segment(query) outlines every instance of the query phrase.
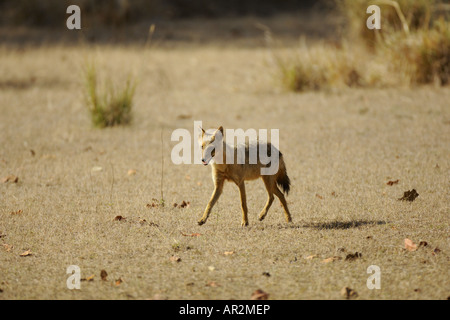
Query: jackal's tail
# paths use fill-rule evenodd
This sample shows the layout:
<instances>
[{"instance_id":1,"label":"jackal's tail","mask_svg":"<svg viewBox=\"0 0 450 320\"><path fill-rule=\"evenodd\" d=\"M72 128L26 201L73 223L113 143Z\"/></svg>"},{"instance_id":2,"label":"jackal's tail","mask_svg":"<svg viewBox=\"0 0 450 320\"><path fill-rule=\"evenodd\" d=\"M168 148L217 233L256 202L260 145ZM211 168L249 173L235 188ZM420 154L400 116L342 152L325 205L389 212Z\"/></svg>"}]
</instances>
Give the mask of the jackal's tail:
<instances>
[{"instance_id":1,"label":"jackal's tail","mask_svg":"<svg viewBox=\"0 0 450 320\"><path fill-rule=\"evenodd\" d=\"M290 185L291 183L289 178L287 174L285 162L284 161L281 152L280 153L280 165L279 170L276 177L276 182L282 189L287 196L290 190Z\"/></svg>"}]
</instances>

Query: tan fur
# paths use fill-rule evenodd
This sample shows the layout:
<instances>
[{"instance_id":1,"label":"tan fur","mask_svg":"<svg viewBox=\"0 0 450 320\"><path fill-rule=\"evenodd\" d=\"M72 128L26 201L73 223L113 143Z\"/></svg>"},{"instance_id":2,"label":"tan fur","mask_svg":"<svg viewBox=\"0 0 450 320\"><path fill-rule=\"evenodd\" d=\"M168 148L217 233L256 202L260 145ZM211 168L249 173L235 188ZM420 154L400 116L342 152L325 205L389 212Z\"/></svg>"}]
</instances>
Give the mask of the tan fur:
<instances>
[{"instance_id":1,"label":"tan fur","mask_svg":"<svg viewBox=\"0 0 450 320\"><path fill-rule=\"evenodd\" d=\"M246 194L244 181L257 179L261 177L268 193L268 198L264 207L259 216L260 221L264 219L274 199L274 195L278 197L283 207L286 221L291 223L292 219L283 193L276 185L281 181L287 185L282 185L286 192L288 192L290 183L286 173L286 167L282 156L280 152L279 165L277 173L273 175L261 175L261 168L265 166L259 162L256 164L249 164L248 147L246 149L246 159L245 164L237 164L237 152L234 152L235 158L233 164L226 164L226 153L231 149L222 138L223 152L223 164L212 163L212 176L214 184L214 191L201 219L197 222L200 226L207 221L213 207L219 198L222 192L224 183L227 180L234 182L239 187L242 212L242 226L248 226L248 211L246 201ZM205 132L202 128L202 136L199 141L202 148L202 159L204 152L204 148L216 139L217 133L221 133L220 137L223 137L223 129L221 126L216 132L211 139L205 140Z\"/></svg>"}]
</instances>

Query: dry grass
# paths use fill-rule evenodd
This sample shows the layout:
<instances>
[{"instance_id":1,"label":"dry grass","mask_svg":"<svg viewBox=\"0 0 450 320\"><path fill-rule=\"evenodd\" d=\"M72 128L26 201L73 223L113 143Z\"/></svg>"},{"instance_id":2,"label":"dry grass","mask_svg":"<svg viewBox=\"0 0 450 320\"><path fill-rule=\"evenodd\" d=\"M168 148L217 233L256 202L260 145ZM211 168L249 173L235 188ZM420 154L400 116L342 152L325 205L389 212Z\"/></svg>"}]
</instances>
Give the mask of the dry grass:
<instances>
[{"instance_id":1,"label":"dry grass","mask_svg":"<svg viewBox=\"0 0 450 320\"><path fill-rule=\"evenodd\" d=\"M288 89L296 92L347 87L393 87L410 86L433 83L439 85L447 85L450 72L450 26L448 11L442 10L440 1L421 1L409 0L372 2L382 6L382 30L369 30L366 26L367 15L362 14L368 5L367 1L357 1L341 1L338 6L346 18L346 32L343 40L336 44L324 43L319 46L308 47L304 44L287 58L283 56L275 56L276 66L281 83Z\"/></svg>"},{"instance_id":2,"label":"dry grass","mask_svg":"<svg viewBox=\"0 0 450 320\"><path fill-rule=\"evenodd\" d=\"M94 64L89 64L86 68L85 75L86 81L87 103L93 125L101 128L119 125L125 125L130 123L132 119L133 96L135 92L136 84L132 82L131 76L129 77L122 89L113 85L111 79L116 75L110 75L102 88L99 88L99 82L97 70Z\"/></svg>"},{"instance_id":3,"label":"dry grass","mask_svg":"<svg viewBox=\"0 0 450 320\"><path fill-rule=\"evenodd\" d=\"M449 232L450 116L448 88L388 89L344 89L335 93L320 92L297 95L274 88L265 49L229 49L209 47L186 50L182 48L169 50L109 47L95 49L58 47L15 51L6 48L0 49L0 60L3 69L0 90L0 178L12 174L18 176L18 182L0 183L0 299L142 299L158 297L173 299L248 299L257 288L270 293L270 299L340 299L342 287L351 287L361 299L446 299L449 294ZM201 227L196 224L212 191L210 169L199 165L174 166L170 160L170 134L175 127L193 130L193 120L202 120L205 127L246 128L280 128L280 144L293 185L288 201L295 223L285 224L281 208L275 202L264 222L257 222L257 216L267 198L261 181L247 183L250 227L240 228L240 207L237 187L228 184L209 221ZM141 87L135 96L135 120L132 126L93 130L82 96L79 73L65 70L79 70L85 57L100 56L103 70L109 74L121 74L123 64L137 73ZM66 268L70 265L79 265L83 279L95 274L94 281L82 281L80 291L66 289ZM165 208L148 206L160 194L161 152L160 128L164 134L164 186ZM371 264L381 266L381 290L366 289L367 269ZM429 244L411 253L403 248L404 238ZM413 203L398 201L405 190L418 190L419 196ZM172 204L184 201L191 203L187 208L173 208ZM354 261L345 261L346 254L363 253ZM328 263L321 260L338 255L343 259ZM109 274L106 281L101 281L100 272L103 268ZM399 183L389 186L386 182L399 179ZM172 255L182 259L178 263L171 260ZM28 249L33 255L20 257ZM127 219L114 221L119 214Z\"/></svg>"}]
</instances>

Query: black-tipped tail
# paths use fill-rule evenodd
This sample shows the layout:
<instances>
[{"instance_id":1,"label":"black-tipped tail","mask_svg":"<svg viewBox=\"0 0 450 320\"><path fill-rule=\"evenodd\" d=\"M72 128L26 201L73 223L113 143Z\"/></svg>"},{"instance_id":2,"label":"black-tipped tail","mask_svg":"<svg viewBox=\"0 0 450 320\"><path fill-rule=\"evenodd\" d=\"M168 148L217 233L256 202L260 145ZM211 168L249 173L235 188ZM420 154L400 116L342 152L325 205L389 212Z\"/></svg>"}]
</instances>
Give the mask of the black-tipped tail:
<instances>
[{"instance_id":1,"label":"black-tipped tail","mask_svg":"<svg viewBox=\"0 0 450 320\"><path fill-rule=\"evenodd\" d=\"M285 194L288 195L290 188L291 183L289 178L287 175L286 170L283 170L282 174L279 176L278 176L276 181L278 185L279 186L280 186Z\"/></svg>"}]
</instances>

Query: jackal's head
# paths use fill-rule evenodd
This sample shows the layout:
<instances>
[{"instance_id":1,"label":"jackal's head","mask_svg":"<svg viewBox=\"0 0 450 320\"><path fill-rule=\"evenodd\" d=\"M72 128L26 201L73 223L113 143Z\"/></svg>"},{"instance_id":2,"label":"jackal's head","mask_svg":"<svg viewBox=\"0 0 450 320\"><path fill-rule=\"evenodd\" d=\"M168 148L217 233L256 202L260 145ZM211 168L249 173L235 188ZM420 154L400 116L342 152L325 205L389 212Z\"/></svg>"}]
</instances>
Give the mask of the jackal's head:
<instances>
[{"instance_id":1,"label":"jackal's head","mask_svg":"<svg viewBox=\"0 0 450 320\"><path fill-rule=\"evenodd\" d=\"M221 126L212 134L208 134L205 130L201 128L202 132L201 136L199 136L199 144L202 150L202 164L207 165L213 160L214 162L214 157L222 150L223 132L223 127Z\"/></svg>"}]
</instances>

